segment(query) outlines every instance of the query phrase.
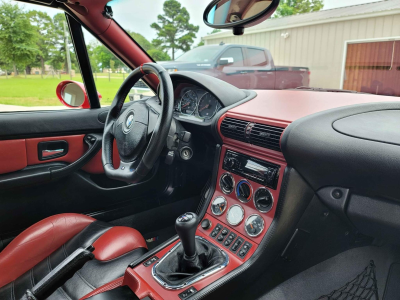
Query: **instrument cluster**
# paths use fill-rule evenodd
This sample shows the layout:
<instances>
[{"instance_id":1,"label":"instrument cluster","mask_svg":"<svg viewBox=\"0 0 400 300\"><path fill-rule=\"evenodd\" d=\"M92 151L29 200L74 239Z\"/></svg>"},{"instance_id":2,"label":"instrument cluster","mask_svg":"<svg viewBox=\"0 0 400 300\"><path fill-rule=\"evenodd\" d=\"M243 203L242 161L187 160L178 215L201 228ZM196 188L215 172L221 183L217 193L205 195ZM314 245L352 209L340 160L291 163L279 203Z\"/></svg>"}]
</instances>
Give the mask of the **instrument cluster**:
<instances>
[{"instance_id":1,"label":"instrument cluster","mask_svg":"<svg viewBox=\"0 0 400 300\"><path fill-rule=\"evenodd\" d=\"M203 89L195 87L188 87L182 89L179 94L175 101L175 114L182 118L196 121L203 122L212 119L217 112L222 108L222 106L216 97L209 92Z\"/></svg>"}]
</instances>

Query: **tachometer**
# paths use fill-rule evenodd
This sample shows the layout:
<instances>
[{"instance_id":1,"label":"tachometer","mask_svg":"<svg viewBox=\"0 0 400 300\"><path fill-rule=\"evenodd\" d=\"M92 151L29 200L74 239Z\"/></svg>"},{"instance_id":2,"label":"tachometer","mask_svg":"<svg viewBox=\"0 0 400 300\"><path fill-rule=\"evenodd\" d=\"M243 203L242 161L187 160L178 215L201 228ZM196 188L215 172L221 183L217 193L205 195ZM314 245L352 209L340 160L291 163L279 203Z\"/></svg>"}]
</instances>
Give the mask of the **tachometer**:
<instances>
[{"instance_id":1,"label":"tachometer","mask_svg":"<svg viewBox=\"0 0 400 300\"><path fill-rule=\"evenodd\" d=\"M198 103L198 97L196 93L192 90L189 90L183 95L180 101L180 110L182 114L188 115L192 115L195 111L197 107Z\"/></svg>"},{"instance_id":2,"label":"tachometer","mask_svg":"<svg viewBox=\"0 0 400 300\"><path fill-rule=\"evenodd\" d=\"M199 102L198 109L198 113L200 117L204 119L208 119L212 118L215 114L217 110L219 104L217 99L214 96L207 92L201 98Z\"/></svg>"}]
</instances>

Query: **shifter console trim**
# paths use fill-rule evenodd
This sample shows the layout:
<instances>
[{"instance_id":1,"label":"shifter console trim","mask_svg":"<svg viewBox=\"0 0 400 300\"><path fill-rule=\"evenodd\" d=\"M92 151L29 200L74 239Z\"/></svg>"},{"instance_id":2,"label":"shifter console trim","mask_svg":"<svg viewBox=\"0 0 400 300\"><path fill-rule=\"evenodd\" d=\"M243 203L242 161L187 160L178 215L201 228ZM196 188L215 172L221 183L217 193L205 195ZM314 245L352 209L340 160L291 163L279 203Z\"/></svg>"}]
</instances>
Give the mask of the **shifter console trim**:
<instances>
[{"instance_id":1,"label":"shifter console trim","mask_svg":"<svg viewBox=\"0 0 400 300\"><path fill-rule=\"evenodd\" d=\"M223 263L218 265L213 266L205 270L205 272L201 272L197 275L194 275L188 278L186 281L179 285L170 285L162 279L157 275L157 266L179 247L182 244L179 242L172 248L153 266L152 271L152 275L155 280L163 287L170 290L177 290L188 287L194 283L207 277L226 267L229 263L229 257L224 250L218 247L212 243L205 239L199 236L195 236L194 238L202 241L219 250L225 259Z\"/></svg>"}]
</instances>

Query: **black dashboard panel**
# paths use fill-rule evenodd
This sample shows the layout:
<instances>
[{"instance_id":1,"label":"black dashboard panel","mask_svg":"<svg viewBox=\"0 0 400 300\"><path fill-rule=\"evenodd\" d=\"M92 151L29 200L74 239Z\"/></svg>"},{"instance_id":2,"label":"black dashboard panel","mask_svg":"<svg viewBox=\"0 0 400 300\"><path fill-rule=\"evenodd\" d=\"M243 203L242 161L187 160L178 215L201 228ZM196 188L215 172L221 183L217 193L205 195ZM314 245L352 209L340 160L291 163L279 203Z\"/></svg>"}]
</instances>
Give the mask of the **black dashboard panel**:
<instances>
[{"instance_id":1,"label":"black dashboard panel","mask_svg":"<svg viewBox=\"0 0 400 300\"><path fill-rule=\"evenodd\" d=\"M382 103L362 104L342 107L321 112L299 119L289 125L283 134L281 141L282 152L289 165L295 168L315 190L328 186L345 187L356 193L387 198L400 202L400 186L398 177L400 173L400 148L399 143L400 139L399 120L394 119L400 115L400 102L386 102ZM379 135L385 131L386 135Z\"/></svg>"},{"instance_id":2,"label":"black dashboard panel","mask_svg":"<svg viewBox=\"0 0 400 300\"><path fill-rule=\"evenodd\" d=\"M208 90L201 88L196 85L182 82L177 84L175 88L174 116L179 118L193 121L198 122L206 122L212 119L221 108L223 107L220 101L212 94Z\"/></svg>"},{"instance_id":3,"label":"black dashboard panel","mask_svg":"<svg viewBox=\"0 0 400 300\"><path fill-rule=\"evenodd\" d=\"M334 129L339 132L357 138L380 142L398 145L400 145L400 136L399 132L400 126L400 110L383 110L379 111L376 111L358 114L346 117L338 120L333 123Z\"/></svg>"},{"instance_id":4,"label":"black dashboard panel","mask_svg":"<svg viewBox=\"0 0 400 300\"><path fill-rule=\"evenodd\" d=\"M177 84L184 82L191 83L198 86L200 88L207 90L213 94L216 98L220 100L221 104L225 107L229 106L236 103L241 100L245 99L247 95L245 92L226 82L218 79L214 77L199 73L187 71L180 71L170 74L175 89Z\"/></svg>"},{"instance_id":5,"label":"black dashboard panel","mask_svg":"<svg viewBox=\"0 0 400 300\"><path fill-rule=\"evenodd\" d=\"M223 112L230 108L243 102L254 98L256 94L254 92L241 90L230 84L213 77L204 74L186 71L181 71L170 74L174 89L175 99L174 118L182 122L195 124L205 126L212 126ZM213 108L209 109L208 105Z\"/></svg>"}]
</instances>

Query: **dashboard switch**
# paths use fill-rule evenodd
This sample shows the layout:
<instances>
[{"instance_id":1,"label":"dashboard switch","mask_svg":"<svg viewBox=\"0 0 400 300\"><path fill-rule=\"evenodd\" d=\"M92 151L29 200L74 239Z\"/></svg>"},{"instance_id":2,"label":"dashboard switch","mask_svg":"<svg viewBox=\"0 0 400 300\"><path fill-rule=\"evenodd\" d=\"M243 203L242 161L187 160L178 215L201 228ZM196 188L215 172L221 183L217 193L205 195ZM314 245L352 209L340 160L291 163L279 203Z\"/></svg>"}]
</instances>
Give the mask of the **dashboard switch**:
<instances>
[{"instance_id":1,"label":"dashboard switch","mask_svg":"<svg viewBox=\"0 0 400 300\"><path fill-rule=\"evenodd\" d=\"M252 246L252 244L246 241L241 249L239 250L238 255L240 258L244 258L249 251Z\"/></svg>"},{"instance_id":2,"label":"dashboard switch","mask_svg":"<svg viewBox=\"0 0 400 300\"><path fill-rule=\"evenodd\" d=\"M180 132L179 137L180 140L187 143L190 142L191 137L191 133L186 131L182 131L184 132Z\"/></svg>"},{"instance_id":3,"label":"dashboard switch","mask_svg":"<svg viewBox=\"0 0 400 300\"><path fill-rule=\"evenodd\" d=\"M207 219L204 219L201 224L201 226L204 230L208 230L212 225L211 221Z\"/></svg>"},{"instance_id":4,"label":"dashboard switch","mask_svg":"<svg viewBox=\"0 0 400 300\"><path fill-rule=\"evenodd\" d=\"M238 237L231 248L230 248L232 252L236 252L240 247L244 241L242 238Z\"/></svg>"}]
</instances>

